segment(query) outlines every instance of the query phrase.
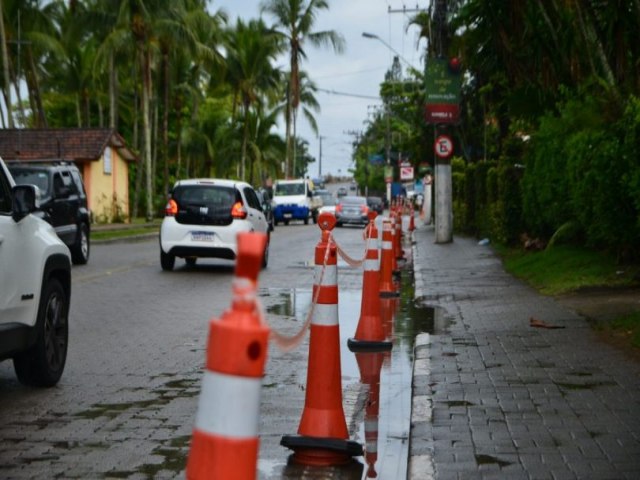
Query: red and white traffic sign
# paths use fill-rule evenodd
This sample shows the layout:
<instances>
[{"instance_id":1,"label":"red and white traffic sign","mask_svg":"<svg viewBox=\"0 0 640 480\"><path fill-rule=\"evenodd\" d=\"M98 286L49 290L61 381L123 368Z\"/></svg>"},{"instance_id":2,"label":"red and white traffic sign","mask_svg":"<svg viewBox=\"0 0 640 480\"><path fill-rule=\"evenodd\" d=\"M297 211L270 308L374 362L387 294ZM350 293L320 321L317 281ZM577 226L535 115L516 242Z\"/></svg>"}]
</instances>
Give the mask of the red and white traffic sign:
<instances>
[{"instance_id":1,"label":"red and white traffic sign","mask_svg":"<svg viewBox=\"0 0 640 480\"><path fill-rule=\"evenodd\" d=\"M436 155L440 158L447 158L451 156L453 152L453 142L450 136L445 135L441 135L436 138L434 145L434 151Z\"/></svg>"},{"instance_id":2,"label":"red and white traffic sign","mask_svg":"<svg viewBox=\"0 0 640 480\"><path fill-rule=\"evenodd\" d=\"M414 169L412 166L402 165L400 168L400 179L403 180L413 180L414 176Z\"/></svg>"}]
</instances>

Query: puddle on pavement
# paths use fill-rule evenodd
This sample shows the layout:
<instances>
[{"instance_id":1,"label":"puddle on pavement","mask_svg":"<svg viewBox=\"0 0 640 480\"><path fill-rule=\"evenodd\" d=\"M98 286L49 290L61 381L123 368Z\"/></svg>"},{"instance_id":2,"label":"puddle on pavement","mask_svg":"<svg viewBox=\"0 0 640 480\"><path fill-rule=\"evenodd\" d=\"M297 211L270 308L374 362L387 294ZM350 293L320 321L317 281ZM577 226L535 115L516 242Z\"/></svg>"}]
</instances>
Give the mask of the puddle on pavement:
<instances>
[{"instance_id":1,"label":"puddle on pavement","mask_svg":"<svg viewBox=\"0 0 640 480\"><path fill-rule=\"evenodd\" d=\"M392 339L393 347L391 351L375 353L352 353L347 347L347 341L354 336L359 320L361 308L361 291L340 289L338 306L339 312L341 368L343 392L355 389L360 391L359 400L352 415L356 422L355 435L350 439L366 447L364 456L354 459L359 468L354 468L354 463L341 467L332 467L325 478L341 478L358 480L369 478L400 478L399 471L406 477L410 426L413 350L416 336L420 333L442 333L450 326L440 309L428 305L421 299L415 301L412 271L402 271L400 298L381 300L381 313L383 328L388 339ZM263 289L261 295L268 315L281 315L303 323L311 306L311 289ZM280 461L270 458L259 460L260 478L300 478L301 468L284 459ZM298 373L298 380L303 386L306 382L306 367ZM287 457L293 452L285 451Z\"/></svg>"}]
</instances>

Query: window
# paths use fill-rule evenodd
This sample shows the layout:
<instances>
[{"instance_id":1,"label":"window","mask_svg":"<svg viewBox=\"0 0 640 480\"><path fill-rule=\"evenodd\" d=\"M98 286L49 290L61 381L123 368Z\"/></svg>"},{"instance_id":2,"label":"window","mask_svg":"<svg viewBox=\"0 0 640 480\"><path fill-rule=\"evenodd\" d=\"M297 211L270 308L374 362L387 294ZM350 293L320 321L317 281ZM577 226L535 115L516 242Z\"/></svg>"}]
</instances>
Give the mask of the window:
<instances>
[{"instance_id":1,"label":"window","mask_svg":"<svg viewBox=\"0 0 640 480\"><path fill-rule=\"evenodd\" d=\"M103 157L104 173L108 175L112 174L112 152L110 147L106 147Z\"/></svg>"},{"instance_id":2,"label":"window","mask_svg":"<svg viewBox=\"0 0 640 480\"><path fill-rule=\"evenodd\" d=\"M262 210L262 208L260 204L260 202L255 192L252 188L248 187L244 187L244 194L250 207L258 210Z\"/></svg>"},{"instance_id":3,"label":"window","mask_svg":"<svg viewBox=\"0 0 640 480\"><path fill-rule=\"evenodd\" d=\"M0 168L0 213L5 214L11 213L12 207L11 193L11 189L8 180L5 175L4 171Z\"/></svg>"}]
</instances>

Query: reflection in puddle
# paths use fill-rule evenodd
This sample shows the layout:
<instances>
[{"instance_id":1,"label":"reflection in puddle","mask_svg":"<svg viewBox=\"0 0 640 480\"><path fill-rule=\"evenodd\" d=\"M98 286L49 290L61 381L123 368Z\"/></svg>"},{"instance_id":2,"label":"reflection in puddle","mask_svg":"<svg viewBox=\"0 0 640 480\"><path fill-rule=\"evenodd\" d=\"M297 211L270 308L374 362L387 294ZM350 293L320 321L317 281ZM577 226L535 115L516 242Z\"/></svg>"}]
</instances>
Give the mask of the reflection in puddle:
<instances>
[{"instance_id":1,"label":"reflection in puddle","mask_svg":"<svg viewBox=\"0 0 640 480\"><path fill-rule=\"evenodd\" d=\"M353 433L351 439L365 446L365 457L357 457L348 472L346 470L338 477L333 475L329 478L402 478L406 478L410 429L413 350L416 336L420 333L443 333L449 326L441 309L432 307L414 299L414 284L411 271L404 271L401 278L401 298L381 299L381 317L385 334L394 343L391 351L376 353L353 353L347 349L347 340L353 337L359 322L361 303L361 291L341 289L339 295L340 354L343 392L356 390L360 392L351 412L345 411ZM268 315L292 317L299 322L304 322L311 304L311 289L263 290L262 296ZM292 478L293 470L304 467L288 464L282 472L284 478ZM306 381L306 367L299 374L299 381L303 386ZM265 473L268 462L261 462L261 473ZM361 465L361 471L352 467L357 464ZM343 467L330 467L334 471Z\"/></svg>"}]
</instances>

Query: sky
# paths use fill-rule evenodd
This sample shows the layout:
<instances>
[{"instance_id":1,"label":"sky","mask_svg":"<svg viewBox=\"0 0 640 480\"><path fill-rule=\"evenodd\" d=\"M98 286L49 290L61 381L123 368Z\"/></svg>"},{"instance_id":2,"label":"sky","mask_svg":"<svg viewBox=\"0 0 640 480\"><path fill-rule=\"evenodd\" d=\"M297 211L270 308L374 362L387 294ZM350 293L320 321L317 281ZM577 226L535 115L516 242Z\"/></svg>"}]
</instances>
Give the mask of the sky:
<instances>
[{"instance_id":1,"label":"sky","mask_svg":"<svg viewBox=\"0 0 640 480\"><path fill-rule=\"evenodd\" d=\"M336 55L330 47L322 48L306 47L307 58L301 65L320 90L315 95L322 110L315 114L322 146L322 154L320 163L320 140L302 116L298 118L297 135L308 141L310 154L317 159L308 169L309 176L314 177L320 174L346 175L353 166L351 158L353 142L357 134L363 131L368 117L382 104L379 98L379 87L396 54L400 55L403 67L409 64L422 71L422 55L425 49L424 39L418 47L418 35L417 26L408 27L410 18L417 13L416 8L427 9L429 2L425 0L408 5L396 0L329 0L330 9L319 12L313 31L335 30L344 37L346 45L344 53ZM212 12L222 8L229 16L229 21L233 25L237 16L245 20L259 17L260 0L209 0L209 8ZM287 57L283 57L278 66L289 70ZM379 39L364 38L362 32L378 35ZM269 25L273 23L273 19L265 15L264 20Z\"/></svg>"}]
</instances>

